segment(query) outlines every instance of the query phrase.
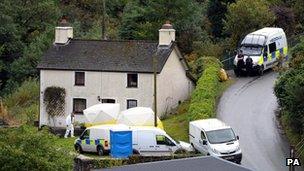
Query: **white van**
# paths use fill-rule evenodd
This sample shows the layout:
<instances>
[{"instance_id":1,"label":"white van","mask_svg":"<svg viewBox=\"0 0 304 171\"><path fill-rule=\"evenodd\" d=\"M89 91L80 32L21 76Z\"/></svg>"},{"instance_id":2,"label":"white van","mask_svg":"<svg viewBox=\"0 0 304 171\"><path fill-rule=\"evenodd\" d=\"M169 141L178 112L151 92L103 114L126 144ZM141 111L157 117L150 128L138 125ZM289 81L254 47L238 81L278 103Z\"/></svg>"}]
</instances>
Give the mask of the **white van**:
<instances>
[{"instance_id":1,"label":"white van","mask_svg":"<svg viewBox=\"0 0 304 171\"><path fill-rule=\"evenodd\" d=\"M256 31L249 34L243 39L239 48L239 51L242 51L244 58L242 59L238 58L238 55L235 56L234 63L235 68L234 71L237 77L242 71L249 72L256 72L260 75L263 75L264 70L271 68L276 65L280 56L287 60L288 56L288 48L286 36L282 28L275 28L267 27Z\"/></svg>"},{"instance_id":2,"label":"white van","mask_svg":"<svg viewBox=\"0 0 304 171\"><path fill-rule=\"evenodd\" d=\"M101 156L105 154L108 154L110 150L110 130L117 131L124 131L129 130L131 129L127 126L122 124L106 124L108 125L103 125L93 126L88 128L83 132L79 138L75 140L74 146L76 151L80 153L85 152L96 152Z\"/></svg>"},{"instance_id":3,"label":"white van","mask_svg":"<svg viewBox=\"0 0 304 171\"><path fill-rule=\"evenodd\" d=\"M235 134L232 128L219 120L214 118L215 119L209 119L199 120L193 121L189 123L189 140L192 146L198 151L206 155L212 155L210 156L220 157L237 163L241 163L242 155L238 139L240 139Z\"/></svg>"},{"instance_id":4,"label":"white van","mask_svg":"<svg viewBox=\"0 0 304 171\"><path fill-rule=\"evenodd\" d=\"M143 156L167 156L171 155L175 153L179 150L186 149L182 147L182 145L173 139L163 130L159 128L151 127L146 127L142 126L144 127L132 127L131 129L133 130L132 134L133 140L133 146L134 152Z\"/></svg>"},{"instance_id":5,"label":"white van","mask_svg":"<svg viewBox=\"0 0 304 171\"><path fill-rule=\"evenodd\" d=\"M139 127L135 126L131 127L121 124L115 125L103 125L90 127L85 130L79 138L75 140L75 150L81 153L84 152L97 152L100 156L110 152L110 130L119 130L121 131L132 130L133 153L144 156L166 156L171 155L181 150L186 151L191 151L191 145L184 142L177 142L170 137L165 131L159 128L146 126L141 126Z\"/></svg>"}]
</instances>

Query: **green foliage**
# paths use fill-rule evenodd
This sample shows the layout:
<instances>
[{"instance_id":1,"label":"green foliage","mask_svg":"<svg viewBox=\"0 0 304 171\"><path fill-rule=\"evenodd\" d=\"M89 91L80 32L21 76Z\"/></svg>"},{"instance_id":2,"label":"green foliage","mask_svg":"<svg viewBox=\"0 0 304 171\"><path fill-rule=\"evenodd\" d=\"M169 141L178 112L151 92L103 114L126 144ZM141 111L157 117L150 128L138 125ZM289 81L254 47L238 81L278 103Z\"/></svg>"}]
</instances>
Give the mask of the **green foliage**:
<instances>
[{"instance_id":1,"label":"green foliage","mask_svg":"<svg viewBox=\"0 0 304 171\"><path fill-rule=\"evenodd\" d=\"M267 26L271 26L275 19L275 17L271 11L270 11L266 1L260 0L254 0L256 1L248 0L240 0L235 3L230 4L228 7L228 11L226 15L226 19L224 21L224 28L226 32L227 33L231 35L231 48L235 48L237 45L239 40L249 33L256 30Z\"/></svg>"},{"instance_id":2,"label":"green foliage","mask_svg":"<svg viewBox=\"0 0 304 171\"><path fill-rule=\"evenodd\" d=\"M218 97L220 91L219 86L220 84L218 76L220 67L220 63L219 63L218 59L217 59L213 57L203 57L199 60L204 60L203 65L205 65L204 70L202 74L197 83L196 89L194 91L191 96L191 103L189 109L188 116L188 120L190 121L199 119L203 119L213 117L215 117L216 101Z\"/></svg>"},{"instance_id":3,"label":"green foliage","mask_svg":"<svg viewBox=\"0 0 304 171\"><path fill-rule=\"evenodd\" d=\"M0 4L1 11L0 12L0 51L0 63L7 67L1 67L0 72L0 79L2 82L1 90L5 87L5 91L1 91L1 95L8 94L17 87L28 77L33 75L37 76L37 71L32 72L35 68L37 62L41 55L40 51L44 52L46 49L41 41L35 42L51 28L53 29L58 18L59 14L59 10L54 0L29 0L25 1L21 0L2 0ZM35 55L35 60L33 63L33 59L29 60L28 57L29 52ZM53 36L49 39L49 40L53 40ZM14 64L12 64L17 60L19 61ZM49 42L47 46L49 46Z\"/></svg>"},{"instance_id":4,"label":"green foliage","mask_svg":"<svg viewBox=\"0 0 304 171\"><path fill-rule=\"evenodd\" d=\"M287 71L282 73L278 79L275 86L274 90L277 97L280 105L283 109L285 114L289 121L290 125L294 132L300 134L304 134L304 115L303 117L304 110L304 106L303 102L304 98L304 38L296 46L291 49L291 55L292 57L290 63L290 67Z\"/></svg>"},{"instance_id":5,"label":"green foliage","mask_svg":"<svg viewBox=\"0 0 304 171\"><path fill-rule=\"evenodd\" d=\"M43 101L46 106L46 110L49 116L53 117L56 116L60 116L64 115L65 102L66 92L64 88L52 86L51 87L47 87L44 92L44 96Z\"/></svg>"},{"instance_id":6,"label":"green foliage","mask_svg":"<svg viewBox=\"0 0 304 171\"><path fill-rule=\"evenodd\" d=\"M19 123L29 123L33 124L34 121L38 119L39 109L39 104L38 106L39 98L39 84L37 80L35 79L28 79L22 83L20 87L16 89L13 93L4 97L3 102L4 100L4 105L8 108L8 112L10 116L12 116Z\"/></svg>"},{"instance_id":7,"label":"green foliage","mask_svg":"<svg viewBox=\"0 0 304 171\"><path fill-rule=\"evenodd\" d=\"M173 25L177 32L177 38L179 45L183 52L191 52L192 48L192 41L196 40L201 39L204 34L202 29L203 17L202 18L203 9L198 3L192 0L157 0L159 1L154 0L150 1L130 1L125 7L124 12L122 18L122 24L119 30L119 34L122 39L141 39L156 40L158 37L158 31L167 19L174 24Z\"/></svg>"},{"instance_id":8,"label":"green foliage","mask_svg":"<svg viewBox=\"0 0 304 171\"><path fill-rule=\"evenodd\" d=\"M236 1L234 0L212 0L208 1L208 6L207 15L208 19L211 24L211 30L212 36L216 37L217 38L222 38L223 36L223 29L224 25L223 24L223 20L225 19L225 15L227 11L227 7L230 3L234 3Z\"/></svg>"},{"instance_id":9,"label":"green foliage","mask_svg":"<svg viewBox=\"0 0 304 171\"><path fill-rule=\"evenodd\" d=\"M74 156L67 150L61 146L60 146L53 142L59 141L59 138L49 133L45 130L41 131L37 131L37 128L32 127L28 126L22 126L18 128L14 128L0 129L0 163L1 167L0 170L71 170Z\"/></svg>"}]
</instances>

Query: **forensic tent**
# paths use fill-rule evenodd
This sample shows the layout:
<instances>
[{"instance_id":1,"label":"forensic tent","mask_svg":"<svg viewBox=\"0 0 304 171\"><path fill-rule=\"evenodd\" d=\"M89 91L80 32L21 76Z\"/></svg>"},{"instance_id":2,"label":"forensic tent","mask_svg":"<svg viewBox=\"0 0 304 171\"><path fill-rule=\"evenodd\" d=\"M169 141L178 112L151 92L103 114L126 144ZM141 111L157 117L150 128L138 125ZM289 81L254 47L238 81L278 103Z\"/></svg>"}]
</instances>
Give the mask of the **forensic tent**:
<instances>
[{"instance_id":1,"label":"forensic tent","mask_svg":"<svg viewBox=\"0 0 304 171\"><path fill-rule=\"evenodd\" d=\"M98 104L91 106L83 111L85 117L88 122L87 121L86 126L90 126L100 124L116 124L117 118L119 114L120 110L120 106L119 104L101 103L103 104Z\"/></svg>"},{"instance_id":2,"label":"forensic tent","mask_svg":"<svg viewBox=\"0 0 304 171\"><path fill-rule=\"evenodd\" d=\"M154 113L152 109L147 107L135 107L123 111L119 114L118 118L117 123L122 124L124 124L130 126L154 126ZM163 126L159 118L157 116L157 127L163 129Z\"/></svg>"}]
</instances>

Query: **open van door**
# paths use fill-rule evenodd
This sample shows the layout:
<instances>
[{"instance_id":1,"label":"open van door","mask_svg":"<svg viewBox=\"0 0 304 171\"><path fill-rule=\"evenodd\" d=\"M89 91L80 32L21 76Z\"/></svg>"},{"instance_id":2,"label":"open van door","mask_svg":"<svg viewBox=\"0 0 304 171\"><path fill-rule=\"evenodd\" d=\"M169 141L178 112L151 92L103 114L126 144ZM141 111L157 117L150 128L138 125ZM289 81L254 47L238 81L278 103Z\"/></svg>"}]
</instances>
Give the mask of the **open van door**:
<instances>
[{"instance_id":1,"label":"open van door","mask_svg":"<svg viewBox=\"0 0 304 171\"><path fill-rule=\"evenodd\" d=\"M176 149L177 148L175 143L170 140L169 138L164 135L156 135L156 148L155 148L157 153L159 153L161 155L171 155Z\"/></svg>"}]
</instances>

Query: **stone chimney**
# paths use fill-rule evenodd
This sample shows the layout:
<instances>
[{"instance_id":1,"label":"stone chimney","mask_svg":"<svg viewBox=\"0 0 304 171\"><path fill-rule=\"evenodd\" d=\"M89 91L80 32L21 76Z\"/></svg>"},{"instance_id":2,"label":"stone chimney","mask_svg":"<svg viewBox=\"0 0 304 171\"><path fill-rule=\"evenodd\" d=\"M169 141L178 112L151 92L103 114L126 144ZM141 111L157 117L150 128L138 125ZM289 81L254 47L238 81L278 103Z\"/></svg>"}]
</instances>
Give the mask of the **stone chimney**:
<instances>
[{"instance_id":1,"label":"stone chimney","mask_svg":"<svg viewBox=\"0 0 304 171\"><path fill-rule=\"evenodd\" d=\"M63 18L63 20L62 18L58 27L55 27L55 42L53 43L58 44L64 44L68 43L69 39L72 39L73 37L73 27L70 27L68 23L67 24L67 20Z\"/></svg>"},{"instance_id":2,"label":"stone chimney","mask_svg":"<svg viewBox=\"0 0 304 171\"><path fill-rule=\"evenodd\" d=\"M169 44L173 41L175 41L175 29L173 29L173 26L169 23L171 22L167 21L166 22L159 31L159 45L171 45Z\"/></svg>"}]
</instances>

